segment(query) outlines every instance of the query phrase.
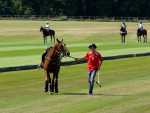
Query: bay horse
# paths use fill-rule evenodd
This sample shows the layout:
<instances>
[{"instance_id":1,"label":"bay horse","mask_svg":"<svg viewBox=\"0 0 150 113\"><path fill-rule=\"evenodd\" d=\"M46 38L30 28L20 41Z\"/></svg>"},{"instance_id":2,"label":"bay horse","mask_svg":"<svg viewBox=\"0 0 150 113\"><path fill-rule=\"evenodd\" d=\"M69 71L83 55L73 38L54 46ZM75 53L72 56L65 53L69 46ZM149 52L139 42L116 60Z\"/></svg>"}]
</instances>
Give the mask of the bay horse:
<instances>
[{"instance_id":1,"label":"bay horse","mask_svg":"<svg viewBox=\"0 0 150 113\"><path fill-rule=\"evenodd\" d=\"M43 33L44 45L47 44L47 37L50 36L51 40L51 44L53 39L55 44L55 31L51 29L47 29L41 26L40 31L41 32Z\"/></svg>"},{"instance_id":2,"label":"bay horse","mask_svg":"<svg viewBox=\"0 0 150 113\"><path fill-rule=\"evenodd\" d=\"M121 27L120 31L121 39L121 43L125 44L126 41L127 29L123 27Z\"/></svg>"},{"instance_id":3,"label":"bay horse","mask_svg":"<svg viewBox=\"0 0 150 113\"><path fill-rule=\"evenodd\" d=\"M140 29L137 30L137 35L138 43L142 42L142 38L143 36L144 40L143 42L146 43L147 43L147 30L145 29L142 30Z\"/></svg>"},{"instance_id":4,"label":"bay horse","mask_svg":"<svg viewBox=\"0 0 150 113\"><path fill-rule=\"evenodd\" d=\"M58 76L60 69L61 61L62 57L66 56L70 56L70 52L69 51L65 45L63 41L64 40L60 41L57 39L57 43L53 46L55 47L52 47L48 48L44 54L42 55L42 59L41 66L44 70L45 76L45 89L44 87L45 92L51 91L49 92L53 93L58 93Z\"/></svg>"}]
</instances>

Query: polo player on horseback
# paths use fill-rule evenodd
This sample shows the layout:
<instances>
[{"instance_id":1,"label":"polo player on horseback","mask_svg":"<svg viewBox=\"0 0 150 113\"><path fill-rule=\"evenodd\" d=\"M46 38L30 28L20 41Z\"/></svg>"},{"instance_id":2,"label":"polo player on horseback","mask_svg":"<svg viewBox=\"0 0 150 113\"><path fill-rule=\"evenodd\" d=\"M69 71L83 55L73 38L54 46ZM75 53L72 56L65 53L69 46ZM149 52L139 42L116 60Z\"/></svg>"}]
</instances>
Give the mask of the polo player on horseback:
<instances>
[{"instance_id":1,"label":"polo player on horseback","mask_svg":"<svg viewBox=\"0 0 150 113\"><path fill-rule=\"evenodd\" d=\"M144 30L144 26L142 21L140 21L140 23L138 24L138 28L141 32L142 31Z\"/></svg>"},{"instance_id":2,"label":"polo player on horseback","mask_svg":"<svg viewBox=\"0 0 150 113\"><path fill-rule=\"evenodd\" d=\"M127 27L126 23L123 21L121 24L121 28L122 28L126 29Z\"/></svg>"},{"instance_id":3,"label":"polo player on horseback","mask_svg":"<svg viewBox=\"0 0 150 113\"><path fill-rule=\"evenodd\" d=\"M125 43L126 40L125 40L127 33L127 26L124 20L121 24L120 32L121 38L121 42L124 43Z\"/></svg>"},{"instance_id":4,"label":"polo player on horseback","mask_svg":"<svg viewBox=\"0 0 150 113\"><path fill-rule=\"evenodd\" d=\"M51 28L48 22L43 26L41 26L40 31L41 33L42 31L44 41L44 45L47 44L47 39L50 35L51 41L51 43L53 39L55 44L55 31L52 29Z\"/></svg>"},{"instance_id":5,"label":"polo player on horseback","mask_svg":"<svg viewBox=\"0 0 150 113\"><path fill-rule=\"evenodd\" d=\"M44 28L48 31L52 30L51 29L49 23L47 22L44 26Z\"/></svg>"}]
</instances>

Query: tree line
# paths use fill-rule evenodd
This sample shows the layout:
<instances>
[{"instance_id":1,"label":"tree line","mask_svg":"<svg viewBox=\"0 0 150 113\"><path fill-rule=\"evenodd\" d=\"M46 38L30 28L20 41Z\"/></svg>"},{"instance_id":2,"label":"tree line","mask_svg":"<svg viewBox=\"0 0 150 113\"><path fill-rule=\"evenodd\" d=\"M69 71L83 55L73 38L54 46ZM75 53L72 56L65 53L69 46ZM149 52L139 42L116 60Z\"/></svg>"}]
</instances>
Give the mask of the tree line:
<instances>
[{"instance_id":1,"label":"tree line","mask_svg":"<svg viewBox=\"0 0 150 113\"><path fill-rule=\"evenodd\" d=\"M0 15L42 15L61 16L93 16L120 17L150 17L150 12L149 14L150 8L150 0L0 0Z\"/></svg>"}]
</instances>

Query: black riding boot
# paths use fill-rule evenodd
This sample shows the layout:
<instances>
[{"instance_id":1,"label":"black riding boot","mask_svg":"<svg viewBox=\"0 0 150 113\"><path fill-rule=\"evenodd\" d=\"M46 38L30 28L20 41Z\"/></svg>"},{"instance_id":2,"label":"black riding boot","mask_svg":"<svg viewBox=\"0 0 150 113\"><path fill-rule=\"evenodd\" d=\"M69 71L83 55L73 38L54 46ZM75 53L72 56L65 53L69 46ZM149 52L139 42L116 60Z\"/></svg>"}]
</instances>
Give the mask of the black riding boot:
<instances>
[{"instance_id":1,"label":"black riding boot","mask_svg":"<svg viewBox=\"0 0 150 113\"><path fill-rule=\"evenodd\" d=\"M55 93L58 93L58 80L56 80L55 83Z\"/></svg>"},{"instance_id":2,"label":"black riding boot","mask_svg":"<svg viewBox=\"0 0 150 113\"><path fill-rule=\"evenodd\" d=\"M49 83L47 79L45 82L45 92L48 92L48 85Z\"/></svg>"}]
</instances>

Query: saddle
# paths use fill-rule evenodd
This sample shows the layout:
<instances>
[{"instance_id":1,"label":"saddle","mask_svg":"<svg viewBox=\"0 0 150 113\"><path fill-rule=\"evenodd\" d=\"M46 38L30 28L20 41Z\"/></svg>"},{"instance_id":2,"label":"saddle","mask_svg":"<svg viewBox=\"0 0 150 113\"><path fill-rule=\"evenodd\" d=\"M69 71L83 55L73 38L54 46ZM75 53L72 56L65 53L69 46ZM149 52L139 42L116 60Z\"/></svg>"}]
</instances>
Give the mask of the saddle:
<instances>
[{"instance_id":1,"label":"saddle","mask_svg":"<svg viewBox=\"0 0 150 113\"><path fill-rule=\"evenodd\" d=\"M45 28L45 29L48 33L50 30L49 28Z\"/></svg>"},{"instance_id":2,"label":"saddle","mask_svg":"<svg viewBox=\"0 0 150 113\"><path fill-rule=\"evenodd\" d=\"M143 32L145 30L143 29L138 28L138 31Z\"/></svg>"},{"instance_id":3,"label":"saddle","mask_svg":"<svg viewBox=\"0 0 150 113\"><path fill-rule=\"evenodd\" d=\"M122 27L121 26L120 32L121 34L126 33L127 33L127 32L126 28Z\"/></svg>"}]
</instances>

